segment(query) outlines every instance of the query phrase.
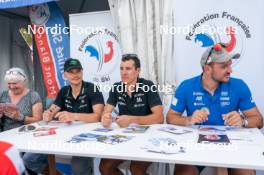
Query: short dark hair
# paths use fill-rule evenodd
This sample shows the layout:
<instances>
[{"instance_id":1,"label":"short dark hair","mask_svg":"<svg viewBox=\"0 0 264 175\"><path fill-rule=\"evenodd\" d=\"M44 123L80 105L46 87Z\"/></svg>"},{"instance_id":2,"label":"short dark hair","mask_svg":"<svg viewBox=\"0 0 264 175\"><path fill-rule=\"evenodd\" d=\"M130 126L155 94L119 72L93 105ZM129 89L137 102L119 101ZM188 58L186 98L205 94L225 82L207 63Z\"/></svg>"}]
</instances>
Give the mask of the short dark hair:
<instances>
[{"instance_id":1,"label":"short dark hair","mask_svg":"<svg viewBox=\"0 0 264 175\"><path fill-rule=\"evenodd\" d=\"M141 67L139 58L138 58L137 54L124 54L126 55L122 55L122 61L126 61L133 60L134 61L134 65L136 69L140 68Z\"/></svg>"}]
</instances>

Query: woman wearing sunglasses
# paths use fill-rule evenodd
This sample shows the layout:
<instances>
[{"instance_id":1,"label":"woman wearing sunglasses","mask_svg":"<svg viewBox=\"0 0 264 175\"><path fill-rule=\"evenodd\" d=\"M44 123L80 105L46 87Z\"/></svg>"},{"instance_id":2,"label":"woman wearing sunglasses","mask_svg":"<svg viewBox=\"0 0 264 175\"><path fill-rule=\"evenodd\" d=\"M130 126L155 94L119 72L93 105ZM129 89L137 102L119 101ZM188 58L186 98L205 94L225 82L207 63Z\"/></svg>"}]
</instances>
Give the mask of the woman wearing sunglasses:
<instances>
[{"instance_id":1,"label":"woman wearing sunglasses","mask_svg":"<svg viewBox=\"0 0 264 175\"><path fill-rule=\"evenodd\" d=\"M1 131L4 131L22 126L23 125L28 124L42 120L43 105L40 97L38 93L28 88L27 87L27 77L24 71L20 68L15 67L8 70L5 75L4 79L7 85L8 89L4 91L0 95L0 101ZM47 164L47 157L42 155L29 153L24 153L23 158L24 162L29 174L35 174L40 173L44 169Z\"/></svg>"}]
</instances>

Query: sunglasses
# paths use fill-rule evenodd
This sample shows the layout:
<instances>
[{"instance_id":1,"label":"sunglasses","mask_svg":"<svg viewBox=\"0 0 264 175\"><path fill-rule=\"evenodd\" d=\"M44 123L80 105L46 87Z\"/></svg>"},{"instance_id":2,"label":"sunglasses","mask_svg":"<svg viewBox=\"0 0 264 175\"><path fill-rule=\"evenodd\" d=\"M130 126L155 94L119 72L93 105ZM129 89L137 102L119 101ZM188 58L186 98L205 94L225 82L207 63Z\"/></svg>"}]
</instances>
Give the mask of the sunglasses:
<instances>
[{"instance_id":1,"label":"sunglasses","mask_svg":"<svg viewBox=\"0 0 264 175\"><path fill-rule=\"evenodd\" d=\"M226 48L226 46L224 44L220 43L217 44L219 45L217 49L216 49L214 45L212 48L211 48L209 53L206 59L205 64L209 64L212 63L207 61L209 61L209 57L211 56L213 50L217 51L221 50L222 48ZM219 48L219 46L220 46L220 47ZM219 49L220 50L218 50L218 49Z\"/></svg>"},{"instance_id":2,"label":"sunglasses","mask_svg":"<svg viewBox=\"0 0 264 175\"><path fill-rule=\"evenodd\" d=\"M25 78L26 78L24 74L19 71L13 70L9 70L5 73L8 75L20 75Z\"/></svg>"},{"instance_id":3,"label":"sunglasses","mask_svg":"<svg viewBox=\"0 0 264 175\"><path fill-rule=\"evenodd\" d=\"M33 131L37 128L33 125L25 125L23 126L18 129L19 132L24 132Z\"/></svg>"}]
</instances>

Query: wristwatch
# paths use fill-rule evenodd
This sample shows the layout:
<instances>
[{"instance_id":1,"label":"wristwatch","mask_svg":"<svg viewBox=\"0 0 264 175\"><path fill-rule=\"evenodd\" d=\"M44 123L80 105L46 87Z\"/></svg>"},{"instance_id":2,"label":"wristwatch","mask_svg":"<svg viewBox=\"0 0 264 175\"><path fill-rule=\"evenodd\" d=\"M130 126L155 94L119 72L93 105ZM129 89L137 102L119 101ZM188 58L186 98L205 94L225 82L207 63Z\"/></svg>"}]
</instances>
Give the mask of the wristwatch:
<instances>
[{"instance_id":1,"label":"wristwatch","mask_svg":"<svg viewBox=\"0 0 264 175\"><path fill-rule=\"evenodd\" d=\"M248 125L248 119L245 117L243 120L243 127L247 127Z\"/></svg>"},{"instance_id":2,"label":"wristwatch","mask_svg":"<svg viewBox=\"0 0 264 175\"><path fill-rule=\"evenodd\" d=\"M244 113L240 113L241 119L242 117L243 122L242 126L245 127L249 126L248 125L248 120L246 116L244 115L242 114Z\"/></svg>"}]
</instances>

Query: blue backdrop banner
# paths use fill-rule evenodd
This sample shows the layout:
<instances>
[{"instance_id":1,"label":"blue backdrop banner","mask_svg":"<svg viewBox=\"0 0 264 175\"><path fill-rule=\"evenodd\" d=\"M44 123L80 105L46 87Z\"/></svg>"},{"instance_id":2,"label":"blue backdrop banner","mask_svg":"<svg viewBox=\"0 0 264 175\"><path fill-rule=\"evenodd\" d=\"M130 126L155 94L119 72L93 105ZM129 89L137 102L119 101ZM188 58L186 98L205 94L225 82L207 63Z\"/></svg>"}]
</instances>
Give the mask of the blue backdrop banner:
<instances>
[{"instance_id":1,"label":"blue backdrop banner","mask_svg":"<svg viewBox=\"0 0 264 175\"><path fill-rule=\"evenodd\" d=\"M19 7L28 6L38 4L49 2L54 0L0 0L0 9L10 8L14 8Z\"/></svg>"}]
</instances>

